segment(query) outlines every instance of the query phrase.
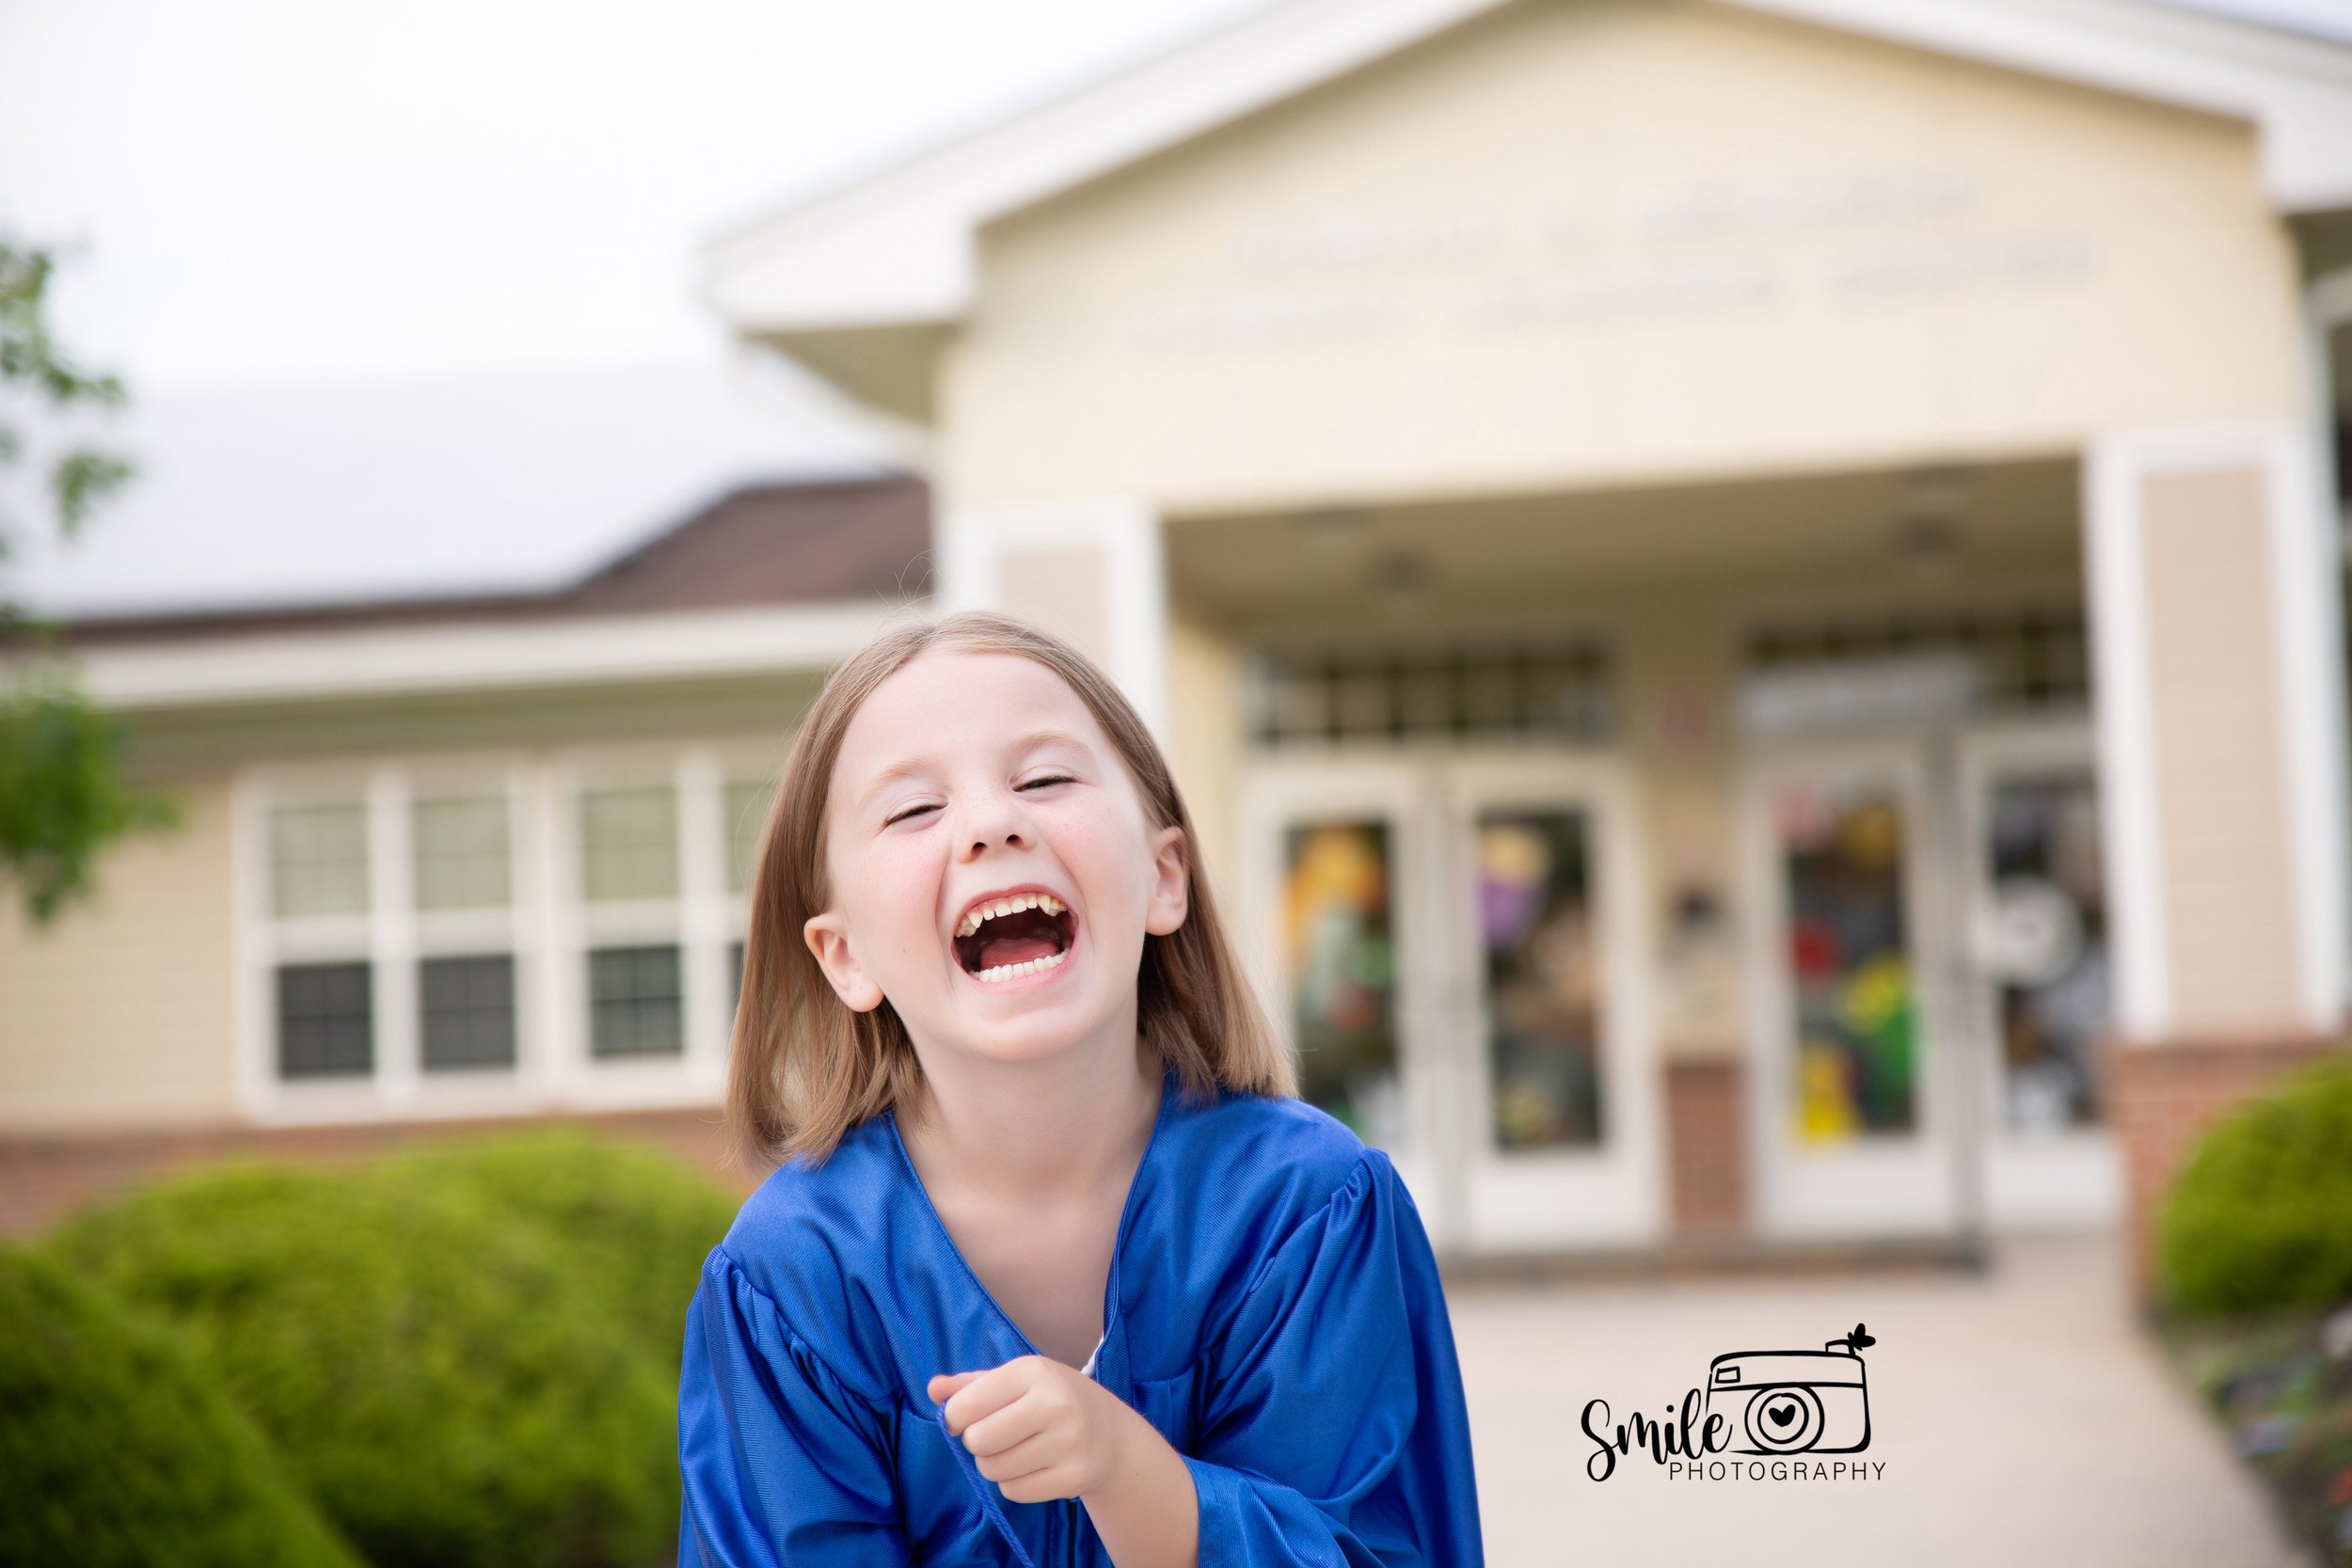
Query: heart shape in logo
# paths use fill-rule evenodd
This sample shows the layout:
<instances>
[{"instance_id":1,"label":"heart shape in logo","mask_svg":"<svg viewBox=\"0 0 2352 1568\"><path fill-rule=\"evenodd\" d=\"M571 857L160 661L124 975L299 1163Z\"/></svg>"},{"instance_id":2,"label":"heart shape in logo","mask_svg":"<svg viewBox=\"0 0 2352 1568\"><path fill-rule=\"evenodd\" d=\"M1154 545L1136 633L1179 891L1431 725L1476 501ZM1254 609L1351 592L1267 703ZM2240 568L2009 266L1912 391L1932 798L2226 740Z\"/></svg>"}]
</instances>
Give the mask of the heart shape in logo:
<instances>
[{"instance_id":1,"label":"heart shape in logo","mask_svg":"<svg viewBox=\"0 0 2352 1568\"><path fill-rule=\"evenodd\" d=\"M1785 1428L1797 1418L1798 1411L1795 1405L1790 1405L1768 1408L1767 1413L1770 1418L1776 1426Z\"/></svg>"}]
</instances>

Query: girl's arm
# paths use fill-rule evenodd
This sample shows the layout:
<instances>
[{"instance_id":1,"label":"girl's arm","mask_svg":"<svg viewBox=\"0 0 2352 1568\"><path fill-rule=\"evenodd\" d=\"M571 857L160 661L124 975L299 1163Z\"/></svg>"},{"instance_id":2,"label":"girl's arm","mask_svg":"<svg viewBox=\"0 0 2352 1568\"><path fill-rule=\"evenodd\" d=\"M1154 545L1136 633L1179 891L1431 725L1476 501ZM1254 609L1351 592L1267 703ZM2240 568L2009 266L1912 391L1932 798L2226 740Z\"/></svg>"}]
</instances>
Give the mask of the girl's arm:
<instances>
[{"instance_id":1,"label":"girl's arm","mask_svg":"<svg viewBox=\"0 0 2352 1568\"><path fill-rule=\"evenodd\" d=\"M1182 1457L1148 1421L1121 1401L1112 1400L1124 1414L1109 1473L1098 1490L1080 1495L1095 1528L1117 1568L1198 1568L1199 1509L1194 1478Z\"/></svg>"}]
</instances>

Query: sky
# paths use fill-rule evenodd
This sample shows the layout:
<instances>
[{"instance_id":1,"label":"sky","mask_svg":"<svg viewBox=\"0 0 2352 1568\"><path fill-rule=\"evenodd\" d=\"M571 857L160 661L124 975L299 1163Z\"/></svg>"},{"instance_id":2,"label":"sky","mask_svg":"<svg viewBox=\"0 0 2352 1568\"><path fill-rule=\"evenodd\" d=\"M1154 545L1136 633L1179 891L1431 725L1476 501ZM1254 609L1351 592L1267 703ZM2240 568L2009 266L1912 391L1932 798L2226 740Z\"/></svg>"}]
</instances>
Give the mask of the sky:
<instances>
[{"instance_id":1,"label":"sky","mask_svg":"<svg viewBox=\"0 0 2352 1568\"><path fill-rule=\"evenodd\" d=\"M1270 0L860 0L856 5L688 0L626 7L589 0L407 0L396 8L312 0L0 0L0 235L71 247L55 303L60 336L85 361L126 375L137 404L119 434L143 472L81 546L37 535L0 590L66 614L556 586L750 478L855 471L906 461L905 451L790 368L728 366L722 327L692 297L696 245L806 194L977 126L1264 7ZM2197 0L2351 40L2352 0Z\"/></svg>"},{"instance_id":2,"label":"sky","mask_svg":"<svg viewBox=\"0 0 2352 1568\"><path fill-rule=\"evenodd\" d=\"M411 0L396 8L303 0L0 0L0 234L71 247L54 296L59 336L84 362L125 374L135 404L109 435L141 474L73 546L37 531L0 589L46 612L79 615L366 600L561 586L745 482L904 465L908 452L790 367L730 365L723 327L692 296L697 245L787 201L995 119L1254 8L1264 0L861 1L857 6L698 0L626 7L576 0Z\"/></svg>"},{"instance_id":3,"label":"sky","mask_svg":"<svg viewBox=\"0 0 2352 1568\"><path fill-rule=\"evenodd\" d=\"M301 0L0 0L0 230L86 245L59 302L72 340L152 390L245 381L395 375L653 358L712 352L719 333L690 294L696 242L817 187L1020 106L1263 4L1263 0L861 0L858 5L691 0L632 6L546 0L412 0L394 8Z\"/></svg>"}]
</instances>

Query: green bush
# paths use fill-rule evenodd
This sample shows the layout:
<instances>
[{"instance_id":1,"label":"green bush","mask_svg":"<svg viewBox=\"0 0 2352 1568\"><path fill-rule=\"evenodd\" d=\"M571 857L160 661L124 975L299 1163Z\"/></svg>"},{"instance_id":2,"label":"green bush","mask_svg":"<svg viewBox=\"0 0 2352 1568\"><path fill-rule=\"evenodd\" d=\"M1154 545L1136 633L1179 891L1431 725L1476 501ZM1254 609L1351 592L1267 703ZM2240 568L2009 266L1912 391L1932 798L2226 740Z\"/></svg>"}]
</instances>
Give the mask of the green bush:
<instances>
[{"instance_id":1,"label":"green bush","mask_svg":"<svg viewBox=\"0 0 2352 1568\"><path fill-rule=\"evenodd\" d=\"M2215 1313L2324 1306L2352 1294L2352 1058L2322 1062L2229 1115L2211 1129L2185 1163L2163 1208L2159 1222L2158 1262L2167 1300L2186 1312Z\"/></svg>"},{"instance_id":2,"label":"green bush","mask_svg":"<svg viewBox=\"0 0 2352 1568\"><path fill-rule=\"evenodd\" d=\"M686 1310L709 1249L724 1236L739 1201L658 1147L621 1140L578 1129L556 1128L423 1145L388 1160L376 1168L383 1180L458 1194L542 1225L561 1250L566 1279L575 1291L592 1291L611 1304L635 1339L675 1381L682 1347Z\"/></svg>"},{"instance_id":3,"label":"green bush","mask_svg":"<svg viewBox=\"0 0 2352 1568\"><path fill-rule=\"evenodd\" d=\"M48 1243L67 1268L179 1326L198 1357L275 1445L286 1468L376 1568L487 1564L583 1568L658 1561L675 1537L675 1348L664 1369L650 1358L596 1289L580 1289L549 1232L476 1187L237 1164L154 1186L72 1219Z\"/></svg>"},{"instance_id":4,"label":"green bush","mask_svg":"<svg viewBox=\"0 0 2352 1568\"><path fill-rule=\"evenodd\" d=\"M39 1254L0 1248L0 1563L136 1568L169 1562L177 1568L359 1568L357 1561L286 1477L264 1441L168 1334L134 1319Z\"/></svg>"}]
</instances>

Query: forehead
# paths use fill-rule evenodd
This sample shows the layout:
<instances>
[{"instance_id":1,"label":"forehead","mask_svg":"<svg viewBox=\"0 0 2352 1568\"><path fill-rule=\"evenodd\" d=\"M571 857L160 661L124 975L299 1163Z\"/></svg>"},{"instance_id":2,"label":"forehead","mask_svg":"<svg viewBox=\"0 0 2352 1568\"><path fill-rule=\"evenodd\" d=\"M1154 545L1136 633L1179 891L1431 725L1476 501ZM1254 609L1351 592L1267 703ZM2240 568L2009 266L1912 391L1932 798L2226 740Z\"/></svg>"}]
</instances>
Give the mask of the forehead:
<instances>
[{"instance_id":1,"label":"forehead","mask_svg":"<svg viewBox=\"0 0 2352 1568\"><path fill-rule=\"evenodd\" d=\"M834 782L856 791L877 773L905 763L943 759L978 748L998 747L1044 727L1063 731L1103 754L1109 746L1088 705L1057 673L1020 655L930 649L916 657L882 681L860 706L844 734Z\"/></svg>"}]
</instances>

